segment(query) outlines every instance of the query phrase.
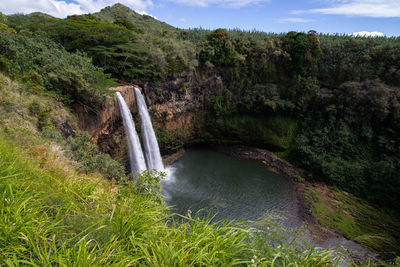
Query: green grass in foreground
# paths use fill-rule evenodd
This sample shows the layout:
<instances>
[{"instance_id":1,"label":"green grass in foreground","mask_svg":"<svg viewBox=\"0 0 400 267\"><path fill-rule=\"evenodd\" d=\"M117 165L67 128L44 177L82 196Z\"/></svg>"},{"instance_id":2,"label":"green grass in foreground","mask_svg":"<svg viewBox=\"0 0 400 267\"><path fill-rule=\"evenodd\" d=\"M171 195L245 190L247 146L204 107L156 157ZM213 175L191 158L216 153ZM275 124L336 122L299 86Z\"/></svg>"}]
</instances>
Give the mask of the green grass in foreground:
<instances>
[{"instance_id":1,"label":"green grass in foreground","mask_svg":"<svg viewBox=\"0 0 400 267\"><path fill-rule=\"evenodd\" d=\"M399 232L400 224L400 218L396 215L388 211L381 210L358 198L348 193L335 188L330 188L329 203L323 197L321 193L311 187L306 187L304 191L305 200L312 204L312 214L324 225L338 230L347 238L357 242L364 246L377 252L384 257L400 256L400 236Z\"/></svg>"},{"instance_id":2,"label":"green grass in foreground","mask_svg":"<svg viewBox=\"0 0 400 267\"><path fill-rule=\"evenodd\" d=\"M118 183L109 181L98 175L79 175L69 164L42 147L33 147L28 151L17 147L0 134L0 265L16 266L21 265L47 266L54 265L69 266L128 265L151 266L230 266L234 265L271 266L334 266L335 262L329 251L302 250L291 246L283 240L273 242L281 242L279 246L272 246L268 234L238 224L224 223L216 225L199 219L186 218L183 223L173 223L172 219L159 196L147 190L142 186L135 186L128 181Z\"/></svg>"}]
</instances>

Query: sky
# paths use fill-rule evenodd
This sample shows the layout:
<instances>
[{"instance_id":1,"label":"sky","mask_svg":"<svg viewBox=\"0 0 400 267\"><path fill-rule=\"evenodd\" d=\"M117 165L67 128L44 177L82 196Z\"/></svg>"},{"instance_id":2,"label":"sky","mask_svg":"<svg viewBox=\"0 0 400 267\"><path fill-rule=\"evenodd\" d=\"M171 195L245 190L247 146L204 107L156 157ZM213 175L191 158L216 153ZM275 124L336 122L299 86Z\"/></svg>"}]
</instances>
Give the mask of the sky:
<instances>
[{"instance_id":1,"label":"sky","mask_svg":"<svg viewBox=\"0 0 400 267\"><path fill-rule=\"evenodd\" d=\"M0 11L5 14L22 13L29 13L38 11L62 18L74 14L80 14L97 12L102 8L119 2L142 14L150 15L173 26L186 29L201 27L205 29L227 28L231 29L236 28L244 30L254 30L278 33L282 32L315 30L321 33L333 33L375 36L400 36L400 0L0 0Z\"/></svg>"}]
</instances>

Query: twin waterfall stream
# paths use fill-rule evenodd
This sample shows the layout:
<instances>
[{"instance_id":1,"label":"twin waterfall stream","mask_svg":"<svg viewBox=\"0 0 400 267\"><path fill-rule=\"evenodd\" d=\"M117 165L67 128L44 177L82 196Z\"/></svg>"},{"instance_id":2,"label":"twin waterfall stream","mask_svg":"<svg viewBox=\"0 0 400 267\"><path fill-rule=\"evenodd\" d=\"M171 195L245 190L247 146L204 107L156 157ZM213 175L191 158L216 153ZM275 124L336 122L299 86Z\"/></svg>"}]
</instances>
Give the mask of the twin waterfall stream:
<instances>
[{"instance_id":1,"label":"twin waterfall stream","mask_svg":"<svg viewBox=\"0 0 400 267\"><path fill-rule=\"evenodd\" d=\"M138 88L135 88L135 96L141 122L141 130L143 145L143 149L136 130L134 121L130 110L120 92L116 92L117 99L119 104L120 111L123 121L123 123L127 137L129 158L131 170L134 178L136 173L139 173L145 170L150 170L154 169L158 171L163 171L164 168L158 144L147 107L145 101L145 99Z\"/></svg>"}]
</instances>

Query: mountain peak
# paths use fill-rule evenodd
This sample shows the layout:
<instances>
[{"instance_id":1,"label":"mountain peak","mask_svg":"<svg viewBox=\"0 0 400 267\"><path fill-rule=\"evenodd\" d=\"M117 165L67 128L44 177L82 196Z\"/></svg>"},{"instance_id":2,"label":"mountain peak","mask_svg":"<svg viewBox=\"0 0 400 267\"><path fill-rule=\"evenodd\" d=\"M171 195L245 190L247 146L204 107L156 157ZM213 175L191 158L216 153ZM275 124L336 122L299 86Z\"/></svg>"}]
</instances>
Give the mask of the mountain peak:
<instances>
[{"instance_id":1,"label":"mountain peak","mask_svg":"<svg viewBox=\"0 0 400 267\"><path fill-rule=\"evenodd\" d=\"M48 14L41 12L33 12L29 14L28 15L28 16L35 17L41 17L52 18L56 18Z\"/></svg>"},{"instance_id":2,"label":"mountain peak","mask_svg":"<svg viewBox=\"0 0 400 267\"><path fill-rule=\"evenodd\" d=\"M134 24L140 29L145 31L149 31L155 33L166 31L176 31L176 28L147 15L142 15L138 13L126 6L120 3L118 3L108 7L103 8L100 12L94 13L93 15L98 18L105 22L113 23L117 20L124 19L128 20Z\"/></svg>"},{"instance_id":3,"label":"mountain peak","mask_svg":"<svg viewBox=\"0 0 400 267\"><path fill-rule=\"evenodd\" d=\"M108 8L120 11L133 12L138 13L136 12L132 9L127 6L124 5L120 3L117 3L113 5Z\"/></svg>"},{"instance_id":4,"label":"mountain peak","mask_svg":"<svg viewBox=\"0 0 400 267\"><path fill-rule=\"evenodd\" d=\"M140 14L139 14L130 8L120 3L118 3L111 6L109 6L102 9L101 10L100 12L94 14L98 14L111 15L113 18L113 20L117 19L121 17L125 17L129 15L140 16Z\"/></svg>"}]
</instances>

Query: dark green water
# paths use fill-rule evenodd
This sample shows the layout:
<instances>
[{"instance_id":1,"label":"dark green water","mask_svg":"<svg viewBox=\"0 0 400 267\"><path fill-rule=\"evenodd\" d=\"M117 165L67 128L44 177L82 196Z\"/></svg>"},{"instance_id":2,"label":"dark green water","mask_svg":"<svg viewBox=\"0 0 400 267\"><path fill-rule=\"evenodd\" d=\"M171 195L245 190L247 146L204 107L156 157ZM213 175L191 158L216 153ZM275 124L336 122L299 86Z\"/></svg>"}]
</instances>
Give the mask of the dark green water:
<instances>
[{"instance_id":1,"label":"dark green water","mask_svg":"<svg viewBox=\"0 0 400 267\"><path fill-rule=\"evenodd\" d=\"M197 212L200 217L215 216L212 220L217 221L225 219L230 219L259 222L253 225L262 228L269 225L263 223L266 217L273 220L282 226L290 228L299 226L303 224L298 215L298 207L290 183L287 179L269 171L262 163L253 161L239 160L211 150L197 149L188 152L178 161L167 168L168 178L161 182L163 188L162 193L168 206L172 206L172 212L186 215L190 208L193 217ZM317 245L328 248L339 245L343 246L337 249L340 254L343 247L352 252L356 257L361 258L374 257L372 253L358 244L339 236L325 240ZM301 238L313 242L311 235L306 229ZM346 256L340 261L339 266L348 266L350 261Z\"/></svg>"},{"instance_id":2,"label":"dark green water","mask_svg":"<svg viewBox=\"0 0 400 267\"><path fill-rule=\"evenodd\" d=\"M257 221L267 214L278 222L287 225L288 217L293 217L293 213L297 213L290 184L287 179L269 171L263 164L259 162L236 159L215 151L200 149L187 152L180 160L167 168L169 174L167 179L162 181L163 193L168 206L173 206L172 211L177 213L186 215L190 208L192 215L197 213L201 216L215 216L213 220L230 219Z\"/></svg>"}]
</instances>

